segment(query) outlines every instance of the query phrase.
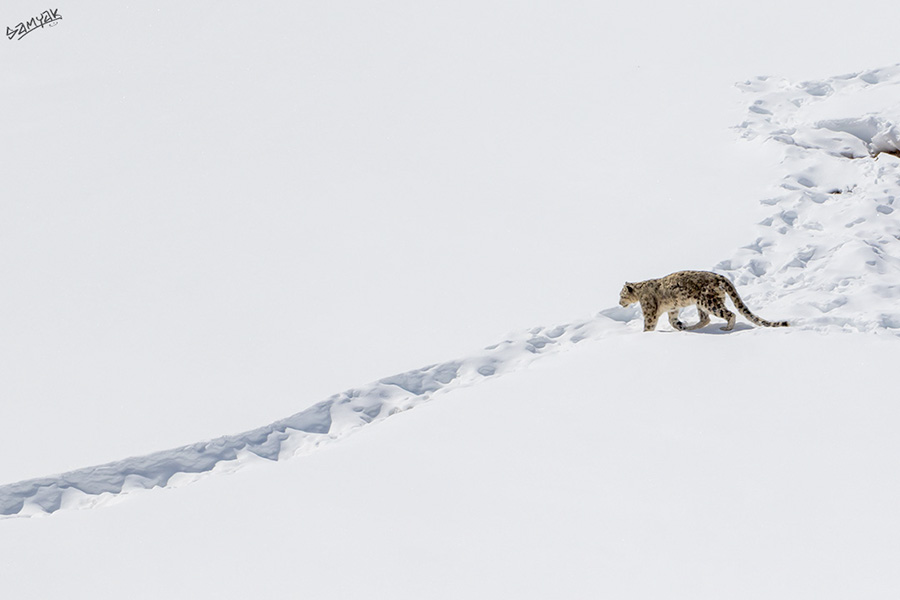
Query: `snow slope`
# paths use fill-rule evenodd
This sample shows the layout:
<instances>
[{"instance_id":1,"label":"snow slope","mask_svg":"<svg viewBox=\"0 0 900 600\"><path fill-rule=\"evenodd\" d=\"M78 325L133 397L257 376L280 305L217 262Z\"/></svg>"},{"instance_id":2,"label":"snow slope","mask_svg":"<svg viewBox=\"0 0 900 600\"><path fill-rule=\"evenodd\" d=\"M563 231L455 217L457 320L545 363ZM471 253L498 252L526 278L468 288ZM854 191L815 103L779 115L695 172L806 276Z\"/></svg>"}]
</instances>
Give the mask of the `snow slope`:
<instances>
[{"instance_id":1,"label":"snow slope","mask_svg":"<svg viewBox=\"0 0 900 600\"><path fill-rule=\"evenodd\" d=\"M896 145L900 115L893 100L900 83L900 66L796 84L761 77L740 86L750 95L748 118L740 127L744 137L782 146L784 175L777 188L779 194L762 202L774 212L760 223L760 237L717 266L737 283L752 306L766 306L764 315L771 319L788 317L795 328L816 330L845 329L900 335L900 222L892 204L900 195L900 152ZM536 328L487 348L483 353L387 377L369 385L345 391L288 418L241 434L49 477L0 486L0 513L7 515L53 512L61 508L92 506L133 490L163 486L217 470L229 470L256 457L278 460L309 452L326 441L336 440L362 426L379 421L431 399L435 395L525 367L538 356L568 348L586 339L599 340L636 320L634 309L610 308L591 321ZM846 96L853 97L853 110L866 107L865 111L847 115ZM838 115L830 119L817 119L823 115Z\"/></svg>"},{"instance_id":2,"label":"snow slope","mask_svg":"<svg viewBox=\"0 0 900 600\"><path fill-rule=\"evenodd\" d=\"M738 8L710 1L663 6L486 2L431 5L175 3L61 5L62 22L4 47L0 231L0 377L5 409L0 425L0 505L10 518L0 520L0 583L9 597L143 598L293 596L399 598L573 597L796 598L896 597L900 587L895 391L896 238L894 132L896 67L829 76L888 63L884 43L833 42L896 21L896 3L868 0L840 6L765 1ZM706 266L728 274L761 317L794 321L788 330L738 329L725 336L713 325L693 334L641 335L638 310L596 309L613 304L622 281ZM6 3L7 24L41 11L29 0ZM736 91L730 84L757 73L778 73L788 78L753 78ZM241 435L217 435L271 422Z\"/></svg>"},{"instance_id":3,"label":"snow slope","mask_svg":"<svg viewBox=\"0 0 900 600\"><path fill-rule=\"evenodd\" d=\"M185 487L135 495L127 501L98 510L59 511L49 518L3 520L0 575L21 597L248 597L307 594L333 599L356 595L378 598L524 598L613 596L647 598L888 598L900 590L898 448L898 408L885 377L896 368L893 338L754 328L727 335L628 334L579 344L575 351L548 355L526 369L456 391L298 460L259 463L232 476L209 477Z\"/></svg>"}]
</instances>

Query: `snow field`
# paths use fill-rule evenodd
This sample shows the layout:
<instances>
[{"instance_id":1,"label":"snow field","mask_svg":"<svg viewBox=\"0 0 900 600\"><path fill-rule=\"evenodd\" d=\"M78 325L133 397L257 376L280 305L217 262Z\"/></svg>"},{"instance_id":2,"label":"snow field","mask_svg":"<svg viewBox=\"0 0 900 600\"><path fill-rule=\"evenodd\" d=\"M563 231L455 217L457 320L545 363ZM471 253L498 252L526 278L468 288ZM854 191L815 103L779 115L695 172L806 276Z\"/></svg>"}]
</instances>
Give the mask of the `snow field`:
<instances>
[{"instance_id":1,"label":"snow field","mask_svg":"<svg viewBox=\"0 0 900 600\"><path fill-rule=\"evenodd\" d=\"M572 3L316 4L162 2L147 4L98 3L60 8L63 22L5 46L3 200L0 204L0 370L4 399L0 486L0 580L5 598L41 599L293 597L438 598L895 598L900 590L896 476L896 197L897 67L883 67L886 44L845 40L896 23L899 5L883 0L840 4L761 2L743 8L712 1L652 6ZM733 277L751 309L764 318L792 320L792 328L719 330L718 321L698 332L641 334L637 308L596 310L614 304L621 281L709 267ZM33 13L31 2L11 0L8 25Z\"/></svg>"},{"instance_id":2,"label":"snow field","mask_svg":"<svg viewBox=\"0 0 900 600\"><path fill-rule=\"evenodd\" d=\"M127 588L131 597L292 594L301 584L305 593L336 599L365 586L371 597L587 597L598 591L627 597L794 598L888 597L900 584L897 568L900 488L896 478L898 406L886 389L871 385L894 369L893 340L887 337L840 335L789 329L753 329L724 335L631 334L581 342L573 352L549 354L512 376L487 379L329 445L302 460L260 464L233 477L208 477L185 488L143 494L100 511L60 511L51 518L5 520L0 570L4 578L23 579L39 565L55 575L20 597L35 598L70 592L70 581L103 571L93 592L104 596ZM134 576L139 565L167 576L137 583Z\"/></svg>"},{"instance_id":3,"label":"snow field","mask_svg":"<svg viewBox=\"0 0 900 600\"><path fill-rule=\"evenodd\" d=\"M763 140L783 153L784 176L774 196L761 202L776 211L759 224L760 236L716 268L734 280L752 311L769 320L789 319L793 327L817 330L849 330L900 334L900 222L892 204L900 195L900 158L894 156L890 140L896 137L894 106L883 107L882 88L897 89L900 68L886 69L798 84L761 77L740 86L751 95L747 119L739 128L745 138ZM307 453L354 430L430 400L434 395L525 367L538 355L570 347L587 338L596 340L623 330L623 322L634 332L640 321L636 308L605 310L594 320L544 328L539 327L487 348L482 354L399 374L334 396L291 417L248 432L54 476L0 486L0 515L46 514L66 507L92 507L118 494L162 486L217 470L230 470L257 457L274 460ZM878 101L858 117L809 121L807 116L846 111L845 95L859 105L858 95Z\"/></svg>"}]
</instances>

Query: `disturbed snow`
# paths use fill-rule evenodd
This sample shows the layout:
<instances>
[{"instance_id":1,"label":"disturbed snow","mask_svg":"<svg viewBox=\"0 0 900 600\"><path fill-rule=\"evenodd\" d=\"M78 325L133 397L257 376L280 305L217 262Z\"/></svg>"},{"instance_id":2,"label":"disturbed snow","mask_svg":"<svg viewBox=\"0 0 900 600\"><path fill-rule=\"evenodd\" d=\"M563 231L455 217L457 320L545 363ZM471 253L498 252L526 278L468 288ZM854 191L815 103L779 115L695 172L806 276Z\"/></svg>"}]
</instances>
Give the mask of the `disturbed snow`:
<instances>
[{"instance_id":1,"label":"disturbed snow","mask_svg":"<svg viewBox=\"0 0 900 600\"><path fill-rule=\"evenodd\" d=\"M892 99L900 82L900 65L822 80L796 83L761 76L740 85L747 98L747 119L738 127L742 137L780 154L783 171L770 196L761 201L770 214L759 223L757 237L713 268L731 278L752 310L768 320L788 319L795 328L827 332L850 331L900 336L900 225L896 211L900 188L900 113ZM61 474L0 486L0 515L13 516L48 514L63 508L85 508L117 500L134 491L176 485L216 471L231 471L258 458L278 460L301 454L457 388L520 369L540 356L571 348L581 341L641 330L639 308L602 310L594 319L525 331L469 357L403 373L337 394L295 415L240 434ZM719 332L715 322L704 330Z\"/></svg>"},{"instance_id":2,"label":"disturbed snow","mask_svg":"<svg viewBox=\"0 0 900 600\"><path fill-rule=\"evenodd\" d=\"M896 212L900 189L900 110L894 100L900 83L900 67L897 66L795 85L783 80L761 77L740 85L750 98L747 120L739 126L744 137L774 148L783 155L781 178L763 204L772 208L770 214L758 224L758 237L715 267L734 281L752 306L765 306L767 315L787 314L794 325L817 330L845 330L900 334L900 310L896 304L900 288L900 224Z\"/></svg>"}]
</instances>

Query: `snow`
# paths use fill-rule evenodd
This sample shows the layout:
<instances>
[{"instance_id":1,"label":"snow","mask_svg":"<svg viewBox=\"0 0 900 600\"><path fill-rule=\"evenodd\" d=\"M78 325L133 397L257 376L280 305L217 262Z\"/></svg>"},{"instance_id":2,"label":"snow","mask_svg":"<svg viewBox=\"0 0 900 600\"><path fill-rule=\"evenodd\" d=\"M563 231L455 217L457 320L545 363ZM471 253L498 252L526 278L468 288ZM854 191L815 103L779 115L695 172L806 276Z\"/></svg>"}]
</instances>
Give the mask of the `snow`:
<instances>
[{"instance_id":1,"label":"snow","mask_svg":"<svg viewBox=\"0 0 900 600\"><path fill-rule=\"evenodd\" d=\"M897 103L881 90L896 90L900 79L900 67L890 67L795 84L762 76L740 85L750 97L748 119L739 126L743 136L776 147L780 155L781 178L764 203L772 212L759 224L754 241L717 266L740 286L747 286L748 301L770 303L774 310L792 310L794 324L821 330L840 329L895 333L900 319L894 290L900 289L900 222L893 213L895 200L900 197L900 157L894 144L900 119ZM819 120L826 114L840 117Z\"/></svg>"},{"instance_id":2,"label":"snow","mask_svg":"<svg viewBox=\"0 0 900 600\"><path fill-rule=\"evenodd\" d=\"M717 266L743 288L751 304L770 305L790 316L794 328L824 331L846 329L900 335L900 312L895 305L900 284L900 222L892 215L894 198L900 197L900 159L875 145L876 129L839 128L830 120L828 130L848 132L870 149L864 154L847 152L847 138L817 136L818 144L798 143L797 139L812 139L823 122L805 123L793 109L831 97L836 89L855 92L858 78L863 86L894 85L900 80L900 67L794 85L762 77L741 86L753 95L748 103L750 119L740 126L744 136L786 146L782 168L787 171L777 189L779 195L763 201L775 212L760 223L760 237ZM363 387L347 390L294 415L261 428L156 453L0 487L0 515L53 512L61 508L98 505L100 498L144 488L166 486L174 476L204 474L218 469L221 463L252 461L256 457L277 460L312 451L325 442L339 440L352 431L411 408L462 385L477 385L487 378L522 369L541 354L568 348L586 339L597 340L621 331L620 323L640 322L635 310L611 308L600 313L596 319L532 330L488 347L484 353L436 364L388 377ZM885 123L882 119L870 115L864 122Z\"/></svg>"},{"instance_id":3,"label":"snow","mask_svg":"<svg viewBox=\"0 0 900 600\"><path fill-rule=\"evenodd\" d=\"M61 7L62 22L7 45L11 72L4 82L4 203L0 203L1 375L6 410L0 437L0 530L0 581L17 598L295 595L393 597L814 597L889 597L898 591L897 413L891 379L900 324L900 257L897 68L873 45L798 43L797 32L866 31L874 15L888 22L897 8L882 1L824 10L817 4L760 3L738 12L718 4L617 8L563 4L510 8L495 2L427 7L185 5ZM642 334L639 309L614 307L620 284L689 268L711 268L733 279L751 311L792 328L720 330L718 321L697 332ZM14 1L7 24L40 12ZM249 26L274 10L263 31Z\"/></svg>"},{"instance_id":4,"label":"snow","mask_svg":"<svg viewBox=\"0 0 900 600\"><path fill-rule=\"evenodd\" d=\"M300 459L274 463L262 460L232 476L214 476L185 487L140 494L103 509L56 512L51 518L3 520L2 567L5 581L22 581L23 598L71 593L72 582L98 581L98 586L81 596L254 596L303 593L333 598L362 593L376 597L588 596L599 588L612 595L639 597L884 597L897 590L898 486L896 476L898 407L888 390L865 385L894 370L893 339L801 331L747 329L728 335L624 335L583 344L569 352L547 355L528 369L458 390ZM47 572L54 574L32 592L24 584ZM692 375L699 385L687 394L686 379Z\"/></svg>"},{"instance_id":5,"label":"snow","mask_svg":"<svg viewBox=\"0 0 900 600\"><path fill-rule=\"evenodd\" d=\"M285 419L239 434L69 472L56 476L24 481L0 487L0 515L30 515L54 512L63 508L93 507L114 499L115 495L168 485L176 476L193 476L223 469L234 471L240 464L260 458L279 460L310 452L324 443L338 440L360 427L377 422L430 400L437 392L446 393L459 386L474 385L485 379L524 367L541 354L565 349L590 337L601 337L615 320L602 317L600 325L588 321L550 328L535 328L516 339L506 340L490 347L482 354L434 365L384 378L372 384L343 392Z\"/></svg>"}]
</instances>

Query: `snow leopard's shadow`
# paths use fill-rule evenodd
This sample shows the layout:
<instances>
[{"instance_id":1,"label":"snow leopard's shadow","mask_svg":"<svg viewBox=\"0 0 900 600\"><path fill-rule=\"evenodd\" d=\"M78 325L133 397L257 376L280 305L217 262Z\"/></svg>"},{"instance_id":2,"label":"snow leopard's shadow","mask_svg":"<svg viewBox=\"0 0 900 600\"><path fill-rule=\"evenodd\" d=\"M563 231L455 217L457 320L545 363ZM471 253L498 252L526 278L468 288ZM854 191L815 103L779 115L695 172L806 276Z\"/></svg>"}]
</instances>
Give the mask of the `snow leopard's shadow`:
<instances>
[{"instance_id":1,"label":"snow leopard's shadow","mask_svg":"<svg viewBox=\"0 0 900 600\"><path fill-rule=\"evenodd\" d=\"M746 323L736 323L733 329L729 331L724 331L720 328L724 325L722 322L717 323L713 322L703 328L691 331L689 333L705 334L710 335L723 335L753 329L754 327Z\"/></svg>"}]
</instances>

